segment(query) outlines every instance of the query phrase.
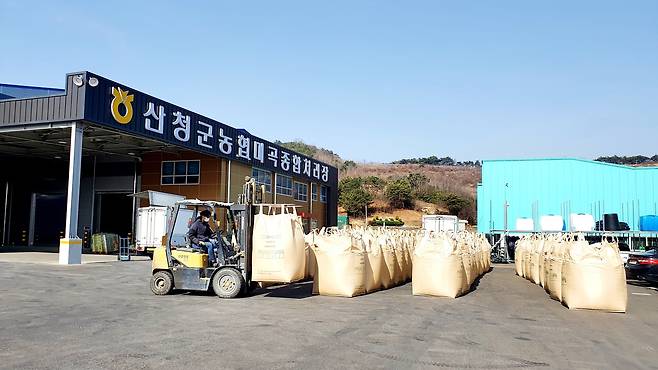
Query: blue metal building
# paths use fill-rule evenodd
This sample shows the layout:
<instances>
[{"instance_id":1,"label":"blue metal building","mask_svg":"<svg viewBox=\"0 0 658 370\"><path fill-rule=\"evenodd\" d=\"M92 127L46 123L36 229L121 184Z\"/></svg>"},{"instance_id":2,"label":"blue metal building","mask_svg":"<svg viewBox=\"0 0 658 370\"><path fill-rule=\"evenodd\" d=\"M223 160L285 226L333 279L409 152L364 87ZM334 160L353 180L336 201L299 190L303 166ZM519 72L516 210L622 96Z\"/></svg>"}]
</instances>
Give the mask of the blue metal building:
<instances>
[{"instance_id":1,"label":"blue metal building","mask_svg":"<svg viewBox=\"0 0 658 370\"><path fill-rule=\"evenodd\" d=\"M569 213L583 213L592 214L596 220L600 220L605 213L618 213L620 221L627 222L631 230L639 230L639 216L657 214L658 194L658 167L632 167L571 158L554 158L548 159L502 160L486 160L482 162L482 180L477 189L478 232L489 233L493 230L514 230L516 218L533 218L536 231L538 231L539 218L544 215L562 215L565 221L565 227L568 231ZM507 206L507 224L505 226L505 203Z\"/></svg>"}]
</instances>

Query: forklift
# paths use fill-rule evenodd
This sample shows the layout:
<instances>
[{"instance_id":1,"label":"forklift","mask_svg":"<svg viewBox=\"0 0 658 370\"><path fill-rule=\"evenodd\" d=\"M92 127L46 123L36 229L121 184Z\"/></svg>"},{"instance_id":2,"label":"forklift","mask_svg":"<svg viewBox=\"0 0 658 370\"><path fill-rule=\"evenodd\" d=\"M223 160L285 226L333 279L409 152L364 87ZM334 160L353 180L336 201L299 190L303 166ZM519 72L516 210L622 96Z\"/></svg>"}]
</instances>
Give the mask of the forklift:
<instances>
[{"instance_id":1,"label":"forklift","mask_svg":"<svg viewBox=\"0 0 658 370\"><path fill-rule=\"evenodd\" d=\"M243 191L235 204L216 201L184 200L176 202L168 224L166 239L162 246L154 249L150 286L153 293L157 295L170 294L174 289L190 291L208 291L210 286L219 298L234 298L248 293L256 284L251 282L251 269L254 204L261 203L264 187L258 187L252 178L246 176ZM194 247L186 235L189 227L204 209L210 210L217 240L217 248L224 248L224 260L217 258L217 266L209 266L207 251ZM226 213L227 227L226 235L220 235L217 215L218 211Z\"/></svg>"}]
</instances>

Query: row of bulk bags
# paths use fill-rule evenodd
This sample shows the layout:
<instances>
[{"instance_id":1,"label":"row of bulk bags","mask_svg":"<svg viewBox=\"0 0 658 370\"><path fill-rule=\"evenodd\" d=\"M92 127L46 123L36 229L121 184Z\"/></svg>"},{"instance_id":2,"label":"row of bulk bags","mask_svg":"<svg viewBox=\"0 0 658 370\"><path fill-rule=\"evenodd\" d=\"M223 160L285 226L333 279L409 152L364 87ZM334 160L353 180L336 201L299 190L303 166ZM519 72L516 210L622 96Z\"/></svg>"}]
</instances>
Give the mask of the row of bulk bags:
<instances>
[{"instance_id":1,"label":"row of bulk bags","mask_svg":"<svg viewBox=\"0 0 658 370\"><path fill-rule=\"evenodd\" d=\"M412 294L417 295L425 295L455 298L468 292L474 281L481 275L490 270L490 254L491 246L485 238L469 233L450 234L430 232L424 235L414 250L413 263Z\"/></svg>"},{"instance_id":2,"label":"row of bulk bags","mask_svg":"<svg viewBox=\"0 0 658 370\"><path fill-rule=\"evenodd\" d=\"M308 237L310 265L316 264L315 270L310 269L306 272L314 278L314 294L333 296L351 297L393 287L402 284L411 278L411 251L415 243L415 234L403 231L366 228L340 230L329 234L323 230Z\"/></svg>"},{"instance_id":3,"label":"row of bulk bags","mask_svg":"<svg viewBox=\"0 0 658 370\"><path fill-rule=\"evenodd\" d=\"M298 281L304 279L306 272L306 266L307 254L305 248L304 233L302 223L296 212L295 206L285 205L276 205L260 204L254 218L253 235L252 274L252 280L258 282L287 283Z\"/></svg>"},{"instance_id":4,"label":"row of bulk bags","mask_svg":"<svg viewBox=\"0 0 658 370\"><path fill-rule=\"evenodd\" d=\"M625 313L627 304L627 292L624 268L617 244L604 241L590 245L585 239L568 234L524 236L517 241L515 255L515 270L517 274L543 287L552 298L560 301L571 309L591 309Z\"/></svg>"}]
</instances>

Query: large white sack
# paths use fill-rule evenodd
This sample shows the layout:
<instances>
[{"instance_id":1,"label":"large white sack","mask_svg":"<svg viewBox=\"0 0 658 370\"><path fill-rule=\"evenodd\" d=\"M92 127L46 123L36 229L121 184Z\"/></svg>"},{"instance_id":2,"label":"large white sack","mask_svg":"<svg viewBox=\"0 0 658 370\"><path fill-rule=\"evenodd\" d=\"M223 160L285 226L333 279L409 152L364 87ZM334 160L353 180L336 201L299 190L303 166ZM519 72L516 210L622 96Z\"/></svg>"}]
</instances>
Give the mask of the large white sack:
<instances>
[{"instance_id":1,"label":"large white sack","mask_svg":"<svg viewBox=\"0 0 658 370\"><path fill-rule=\"evenodd\" d=\"M514 263L515 261L515 271L518 276L522 277L524 276L523 271L524 270L523 266L524 260L523 261L525 251L525 247L527 244L527 239L521 237L515 244Z\"/></svg>"},{"instance_id":2,"label":"large white sack","mask_svg":"<svg viewBox=\"0 0 658 370\"><path fill-rule=\"evenodd\" d=\"M305 264L305 277L308 279L313 279L317 271L317 262L314 251L313 245L305 244L305 255L306 259Z\"/></svg>"},{"instance_id":3,"label":"large white sack","mask_svg":"<svg viewBox=\"0 0 658 370\"><path fill-rule=\"evenodd\" d=\"M426 295L448 297L455 298L465 292L464 287L466 284L466 275L460 252L455 243L443 235L436 237L432 235L427 235L420 242L414 251L412 267L412 293L415 295Z\"/></svg>"},{"instance_id":4,"label":"large white sack","mask_svg":"<svg viewBox=\"0 0 658 370\"><path fill-rule=\"evenodd\" d=\"M542 285L547 293L548 293L551 288L550 286L550 282L551 269L553 268L552 264L553 252L556 247L560 242L559 238L554 240L550 240L550 242L545 245L544 250L543 262L542 271Z\"/></svg>"},{"instance_id":5,"label":"large white sack","mask_svg":"<svg viewBox=\"0 0 658 370\"><path fill-rule=\"evenodd\" d=\"M545 282L547 275L547 268L548 270L547 262L547 255L548 251L552 246L554 242L554 238L552 237L545 241L541 248L538 252L538 258L539 272L538 277L539 285L545 288Z\"/></svg>"},{"instance_id":6,"label":"large white sack","mask_svg":"<svg viewBox=\"0 0 658 370\"><path fill-rule=\"evenodd\" d=\"M252 269L252 280L262 282L275 282L288 283L304 279L306 258L304 236L302 224L293 207L282 205L261 205L258 212L254 217ZM272 212L277 214L266 214Z\"/></svg>"},{"instance_id":7,"label":"large white sack","mask_svg":"<svg viewBox=\"0 0 658 370\"><path fill-rule=\"evenodd\" d=\"M386 269L381 273L387 276L382 278L383 288L390 288L397 285L399 282L399 277L400 273L399 268L397 261L397 256L393 248L387 245L384 240L380 238L377 240L381 243L379 245L381 248L383 257Z\"/></svg>"},{"instance_id":8,"label":"large white sack","mask_svg":"<svg viewBox=\"0 0 658 370\"><path fill-rule=\"evenodd\" d=\"M540 280L539 275L540 277L540 271L539 258L540 252L543 248L545 240L543 239L533 241L533 246L530 255L530 278L535 284L539 284Z\"/></svg>"},{"instance_id":9,"label":"large white sack","mask_svg":"<svg viewBox=\"0 0 658 370\"><path fill-rule=\"evenodd\" d=\"M562 302L571 309L587 309L602 310L614 312L625 312L627 305L627 291L624 267L617 244L603 242L590 245L585 245L581 243L575 243L568 247L564 255L564 260L562 270Z\"/></svg>"},{"instance_id":10,"label":"large white sack","mask_svg":"<svg viewBox=\"0 0 658 370\"><path fill-rule=\"evenodd\" d=\"M464 266L464 270L466 278L466 286L465 290L469 290L476 277L477 277L474 270L472 256L468 247L464 241L460 239L459 244L459 249L461 254L461 258Z\"/></svg>"},{"instance_id":11,"label":"large white sack","mask_svg":"<svg viewBox=\"0 0 658 370\"><path fill-rule=\"evenodd\" d=\"M314 290L321 295L347 297L352 297L366 293L366 259L365 252L357 249L351 249L346 251L336 250L328 250L316 249L314 250L318 265L318 269L314 281Z\"/></svg>"},{"instance_id":12,"label":"large white sack","mask_svg":"<svg viewBox=\"0 0 658 370\"><path fill-rule=\"evenodd\" d=\"M370 293L378 290L382 288L385 280L388 276L388 271L386 271L383 254L379 246L376 245L369 248L366 252L366 292Z\"/></svg>"},{"instance_id":13,"label":"large white sack","mask_svg":"<svg viewBox=\"0 0 658 370\"><path fill-rule=\"evenodd\" d=\"M562 270L564 259L564 254L565 250L575 244L574 248L581 248L585 247L589 244L586 240L575 241L568 239L557 243L552 252L551 261L551 267L548 280L549 284L548 292L551 298L560 301L562 300Z\"/></svg>"},{"instance_id":14,"label":"large white sack","mask_svg":"<svg viewBox=\"0 0 658 370\"><path fill-rule=\"evenodd\" d=\"M523 265L524 277L528 280L532 281L531 274L531 268L532 252L537 239L533 238L530 238L524 252L523 257Z\"/></svg>"}]
</instances>

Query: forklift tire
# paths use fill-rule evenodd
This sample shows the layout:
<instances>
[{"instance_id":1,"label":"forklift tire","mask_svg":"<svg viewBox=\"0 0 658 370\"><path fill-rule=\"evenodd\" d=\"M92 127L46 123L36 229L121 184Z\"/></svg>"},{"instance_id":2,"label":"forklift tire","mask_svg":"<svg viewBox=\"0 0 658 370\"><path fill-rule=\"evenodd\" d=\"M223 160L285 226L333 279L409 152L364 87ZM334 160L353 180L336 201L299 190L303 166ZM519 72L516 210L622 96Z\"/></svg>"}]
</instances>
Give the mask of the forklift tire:
<instances>
[{"instance_id":1,"label":"forklift tire","mask_svg":"<svg viewBox=\"0 0 658 370\"><path fill-rule=\"evenodd\" d=\"M240 272L233 268L223 268L216 272L212 279L212 286L215 294L221 298L235 298L241 293L245 284L244 278Z\"/></svg>"},{"instance_id":2,"label":"forklift tire","mask_svg":"<svg viewBox=\"0 0 658 370\"><path fill-rule=\"evenodd\" d=\"M152 292L156 295L166 295L170 293L173 289L174 282L172 274L168 271L158 271L153 274L150 285Z\"/></svg>"}]
</instances>

